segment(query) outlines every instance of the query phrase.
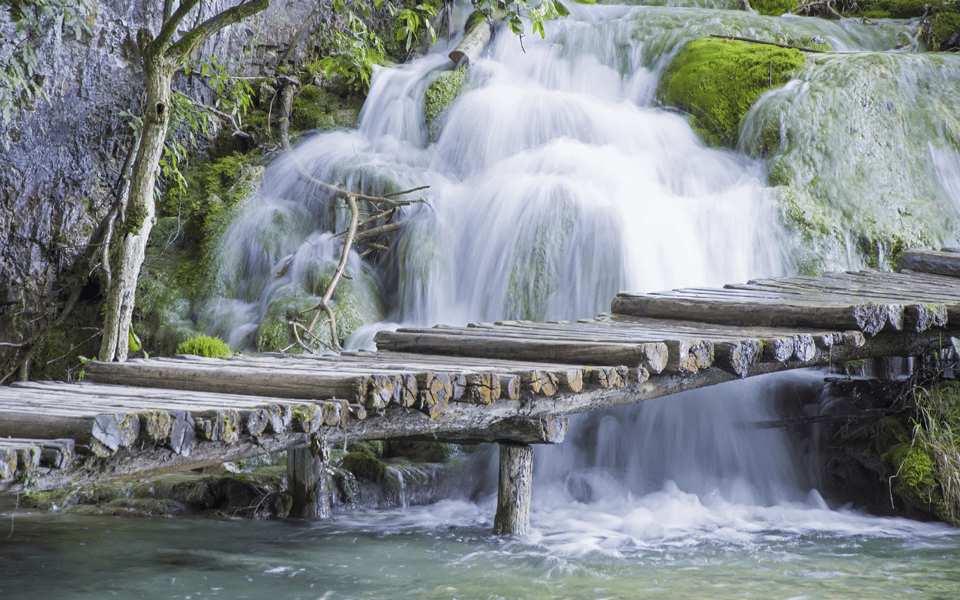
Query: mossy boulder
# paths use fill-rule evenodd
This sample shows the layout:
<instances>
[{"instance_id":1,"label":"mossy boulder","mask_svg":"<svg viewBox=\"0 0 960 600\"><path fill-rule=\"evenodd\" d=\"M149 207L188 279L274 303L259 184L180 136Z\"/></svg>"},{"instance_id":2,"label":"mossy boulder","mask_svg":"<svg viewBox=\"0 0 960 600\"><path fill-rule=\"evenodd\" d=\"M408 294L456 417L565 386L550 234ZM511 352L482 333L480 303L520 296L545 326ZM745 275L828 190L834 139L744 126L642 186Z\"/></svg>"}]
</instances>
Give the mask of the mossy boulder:
<instances>
[{"instance_id":1,"label":"mossy boulder","mask_svg":"<svg viewBox=\"0 0 960 600\"><path fill-rule=\"evenodd\" d=\"M741 119L765 91L784 85L797 73L806 60L803 52L793 49L711 38L702 38L689 42L671 63L661 81L657 94L664 103L690 113L695 128L709 144L736 147Z\"/></svg>"},{"instance_id":2,"label":"mossy boulder","mask_svg":"<svg viewBox=\"0 0 960 600\"><path fill-rule=\"evenodd\" d=\"M326 131L341 128L356 128L363 99L355 96L342 96L314 85L306 85L301 88L295 97L291 117L291 125L294 129L302 131L315 129L321 131Z\"/></svg>"},{"instance_id":3,"label":"mossy boulder","mask_svg":"<svg viewBox=\"0 0 960 600\"><path fill-rule=\"evenodd\" d=\"M415 462L434 463L444 463L455 453L453 445L436 442L424 442L400 440L386 440L383 457L388 458L394 458L401 457Z\"/></svg>"},{"instance_id":4,"label":"mossy boulder","mask_svg":"<svg viewBox=\"0 0 960 600\"><path fill-rule=\"evenodd\" d=\"M459 68L454 70L441 73L426 89L424 95L424 117L427 124L431 140L437 141L444 122L446 112L450 105L464 92L468 78L468 68Z\"/></svg>"},{"instance_id":5,"label":"mossy boulder","mask_svg":"<svg viewBox=\"0 0 960 600\"><path fill-rule=\"evenodd\" d=\"M938 515L943 509L943 498L940 486L934 474L934 459L925 449L907 442L903 442L895 445L881 457L886 475L892 478L892 490L912 506L932 515Z\"/></svg>"},{"instance_id":6,"label":"mossy boulder","mask_svg":"<svg viewBox=\"0 0 960 600\"><path fill-rule=\"evenodd\" d=\"M792 11L798 4L798 0L750 0L750 7L763 15L774 16L779 16Z\"/></svg>"},{"instance_id":7,"label":"mossy boulder","mask_svg":"<svg viewBox=\"0 0 960 600\"><path fill-rule=\"evenodd\" d=\"M827 243L838 250L833 253L822 253L824 270L848 269L859 265L885 269L891 268L898 252L904 247L939 247L953 244L960 232L960 220L938 174L937 161L947 160L960 144L960 70L955 60L933 53L883 53L819 55L808 59L794 81L759 98L742 120L740 145L747 155L766 161L769 183L793 191L776 195L790 228L800 230L811 239L829 237Z\"/></svg>"},{"instance_id":8,"label":"mossy boulder","mask_svg":"<svg viewBox=\"0 0 960 600\"><path fill-rule=\"evenodd\" d=\"M350 472L358 479L375 482L383 480L387 474L387 467L379 460L365 453L359 452L349 452L343 456L340 462L340 468Z\"/></svg>"}]
</instances>

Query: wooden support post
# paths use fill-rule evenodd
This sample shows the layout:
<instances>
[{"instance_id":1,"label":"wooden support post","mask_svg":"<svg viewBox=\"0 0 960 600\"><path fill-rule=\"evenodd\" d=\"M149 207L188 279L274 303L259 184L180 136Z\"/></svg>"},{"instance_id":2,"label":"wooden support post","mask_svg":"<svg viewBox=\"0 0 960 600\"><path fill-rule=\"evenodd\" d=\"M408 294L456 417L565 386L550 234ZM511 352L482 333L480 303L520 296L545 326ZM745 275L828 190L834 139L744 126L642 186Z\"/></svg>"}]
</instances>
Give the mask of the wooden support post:
<instances>
[{"instance_id":1,"label":"wooden support post","mask_svg":"<svg viewBox=\"0 0 960 600\"><path fill-rule=\"evenodd\" d=\"M310 447L290 449L287 453L287 468L289 487L293 500L290 516L308 519L324 519L329 518L331 510L329 488L326 473L326 466L329 460L329 447L324 439L314 435Z\"/></svg>"},{"instance_id":2,"label":"wooden support post","mask_svg":"<svg viewBox=\"0 0 960 600\"><path fill-rule=\"evenodd\" d=\"M499 443L499 483L497 508L494 525L494 534L526 534L530 527L530 513L533 466L533 451L532 446L503 443Z\"/></svg>"}]
</instances>

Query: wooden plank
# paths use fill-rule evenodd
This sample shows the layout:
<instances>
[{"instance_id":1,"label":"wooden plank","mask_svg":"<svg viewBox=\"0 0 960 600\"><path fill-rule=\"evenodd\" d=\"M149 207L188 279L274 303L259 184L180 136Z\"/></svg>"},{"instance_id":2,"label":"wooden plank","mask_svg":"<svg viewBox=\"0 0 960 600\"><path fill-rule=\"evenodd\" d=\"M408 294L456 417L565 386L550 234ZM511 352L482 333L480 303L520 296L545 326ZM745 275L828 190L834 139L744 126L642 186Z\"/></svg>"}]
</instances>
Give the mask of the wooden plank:
<instances>
[{"instance_id":1,"label":"wooden plank","mask_svg":"<svg viewBox=\"0 0 960 600\"><path fill-rule=\"evenodd\" d=\"M507 358L513 360L529 360L539 362L555 362L579 365L624 365L630 367L646 366L654 372L662 371L662 348L654 344L637 344L583 343L575 341L508 338L489 338L478 336L465 343L466 336L460 333L450 334L432 330L409 332L399 330L395 332L380 331L375 338L378 349L396 352L415 352L479 358Z\"/></svg>"},{"instance_id":2,"label":"wooden plank","mask_svg":"<svg viewBox=\"0 0 960 600\"><path fill-rule=\"evenodd\" d=\"M611 310L615 313L645 317L695 320L732 325L746 325L806 327L838 330L857 329L874 336L888 325L895 330L902 328L902 306L882 304L872 302L854 305L805 304L797 302L749 302L700 299L682 297L672 298L625 294L621 292L613 302Z\"/></svg>"},{"instance_id":3,"label":"wooden plank","mask_svg":"<svg viewBox=\"0 0 960 600\"><path fill-rule=\"evenodd\" d=\"M949 251L939 251L916 249L903 251L898 258L897 266L899 270L910 270L952 277L960 277L960 253Z\"/></svg>"}]
</instances>

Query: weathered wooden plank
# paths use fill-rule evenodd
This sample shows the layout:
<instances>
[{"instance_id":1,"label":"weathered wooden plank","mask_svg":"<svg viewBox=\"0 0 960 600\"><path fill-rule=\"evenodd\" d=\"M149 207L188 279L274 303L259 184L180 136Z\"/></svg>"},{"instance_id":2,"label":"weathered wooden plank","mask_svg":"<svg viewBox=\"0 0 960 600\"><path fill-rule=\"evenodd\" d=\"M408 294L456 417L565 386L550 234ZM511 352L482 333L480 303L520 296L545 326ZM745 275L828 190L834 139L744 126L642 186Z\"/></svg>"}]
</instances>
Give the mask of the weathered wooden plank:
<instances>
[{"instance_id":1,"label":"weathered wooden plank","mask_svg":"<svg viewBox=\"0 0 960 600\"><path fill-rule=\"evenodd\" d=\"M854 305L805 304L794 301L725 301L721 299L700 299L685 297L674 298L625 294L621 292L613 302L611 311L621 314L657 318L683 319L735 325L748 325L807 327L844 330L857 329L874 336L888 325L895 330L902 329L903 306L870 302Z\"/></svg>"},{"instance_id":2,"label":"weathered wooden plank","mask_svg":"<svg viewBox=\"0 0 960 600\"><path fill-rule=\"evenodd\" d=\"M598 342L594 343L557 339L527 339L505 335L501 337L473 335L464 329L449 334L447 330L383 331L378 333L375 340L379 349L397 352L414 352L434 354L446 354L465 357L500 359L505 358L522 361L555 362L579 365L623 365L634 368L643 364L655 372L664 368L658 362L662 357L662 349L655 344L622 344ZM469 338L469 343L465 343L465 338Z\"/></svg>"},{"instance_id":3,"label":"weathered wooden plank","mask_svg":"<svg viewBox=\"0 0 960 600\"><path fill-rule=\"evenodd\" d=\"M303 399L345 399L351 402L364 404L367 408L378 409L379 405L369 406L371 399L376 402L381 396L367 394L371 385L375 386L373 378L368 376L345 376L301 370L247 369L226 363L214 366L182 360L177 365L152 360L121 363L89 362L86 366L86 377L93 382L119 384L135 383L139 386L260 396L273 396Z\"/></svg>"},{"instance_id":4,"label":"weathered wooden plank","mask_svg":"<svg viewBox=\"0 0 960 600\"><path fill-rule=\"evenodd\" d=\"M905 250L898 258L897 264L898 270L910 270L952 277L960 277L960 253L949 251L938 251L917 249Z\"/></svg>"}]
</instances>

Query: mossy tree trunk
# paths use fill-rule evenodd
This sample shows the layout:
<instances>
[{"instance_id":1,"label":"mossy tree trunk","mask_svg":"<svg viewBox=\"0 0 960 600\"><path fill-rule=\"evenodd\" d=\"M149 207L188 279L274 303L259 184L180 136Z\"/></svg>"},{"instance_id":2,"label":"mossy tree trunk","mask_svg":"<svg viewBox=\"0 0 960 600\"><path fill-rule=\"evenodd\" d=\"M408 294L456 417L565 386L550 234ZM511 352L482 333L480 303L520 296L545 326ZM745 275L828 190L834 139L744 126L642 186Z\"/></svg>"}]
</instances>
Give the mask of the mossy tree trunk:
<instances>
[{"instance_id":1,"label":"mossy tree trunk","mask_svg":"<svg viewBox=\"0 0 960 600\"><path fill-rule=\"evenodd\" d=\"M166 3L165 14L171 15L163 23L160 33L155 37L146 29L139 30L137 37L146 81L146 98L139 147L132 171L130 190L118 227L115 245L110 251L112 267L108 274L104 326L99 360L126 360L137 282L147 243L155 218L155 188L160 159L170 122L171 83L175 72L189 55L210 36L223 28L264 10L269 6L269 0L247 0L208 19L175 40L178 28L191 11L199 4L201 0L182 0L175 12L169 13L170 3Z\"/></svg>"}]
</instances>

